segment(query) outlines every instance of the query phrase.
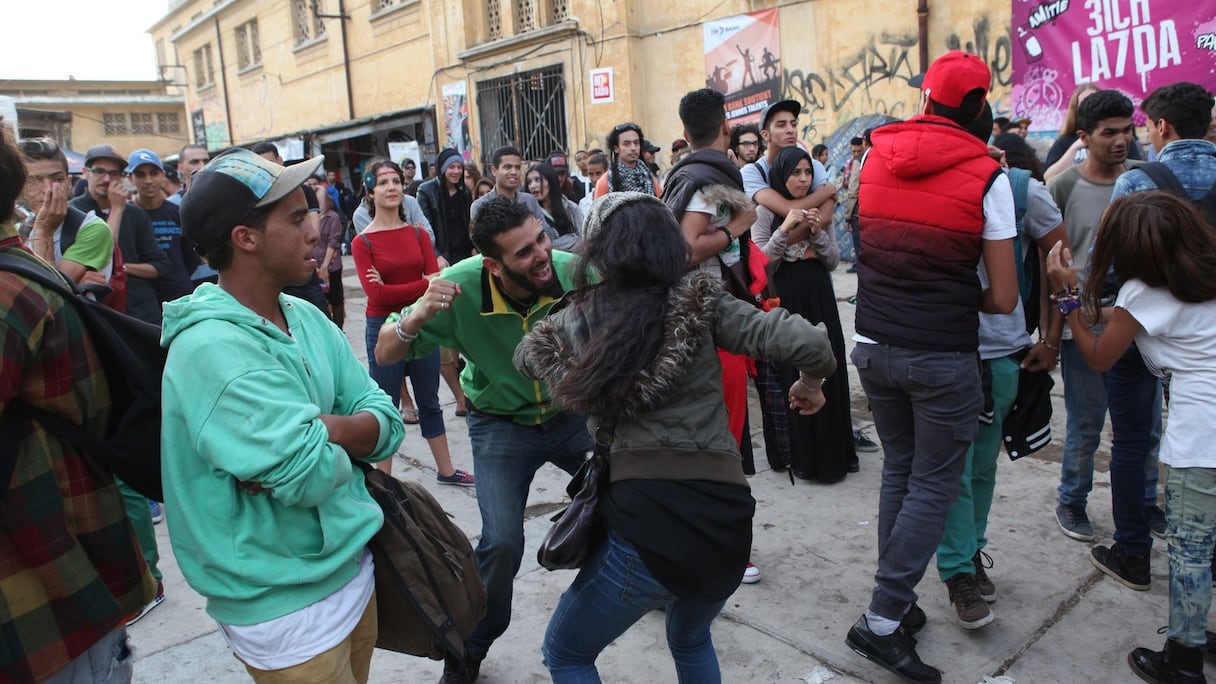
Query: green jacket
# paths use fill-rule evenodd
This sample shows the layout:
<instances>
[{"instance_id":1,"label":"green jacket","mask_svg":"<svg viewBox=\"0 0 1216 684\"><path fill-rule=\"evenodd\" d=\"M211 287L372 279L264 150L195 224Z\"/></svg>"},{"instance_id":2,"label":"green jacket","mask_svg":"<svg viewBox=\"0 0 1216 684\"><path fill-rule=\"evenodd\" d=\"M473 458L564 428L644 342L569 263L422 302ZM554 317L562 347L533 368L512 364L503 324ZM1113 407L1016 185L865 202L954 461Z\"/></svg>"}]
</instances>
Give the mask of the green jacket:
<instances>
[{"instance_id":1,"label":"green jacket","mask_svg":"<svg viewBox=\"0 0 1216 684\"><path fill-rule=\"evenodd\" d=\"M404 437L404 427L395 406L356 359L345 336L316 307L294 297L279 295L291 335L249 310L217 285L205 284L189 295L165 304L162 343L169 350L162 381L162 474L171 543L185 578L207 601L207 612L219 622L235 625L255 624L286 615L325 598L355 576L363 549L382 524L383 514L366 489L363 476L342 447L332 443L319 415L369 413L379 422L379 438L369 462L392 457ZM237 488L240 481L260 484L267 492L256 495Z\"/></svg>"},{"instance_id":2,"label":"green jacket","mask_svg":"<svg viewBox=\"0 0 1216 684\"><path fill-rule=\"evenodd\" d=\"M442 271L440 277L458 284L462 293L454 299L449 309L441 311L421 328L418 339L411 344L410 358L424 357L440 345L454 350L466 357L466 365L461 375L462 388L474 407L480 412L512 418L517 423L532 425L545 422L559 412L551 404L547 387L541 382L523 377L512 364L512 356L522 337L547 315L558 299L540 296L525 318L507 304L490 274L483 266L481 257L470 257ZM554 272L564 292L572 291L576 256L556 250L551 253ZM387 318L386 325L395 324L399 314ZM400 315L408 315L413 307L407 307Z\"/></svg>"}]
</instances>

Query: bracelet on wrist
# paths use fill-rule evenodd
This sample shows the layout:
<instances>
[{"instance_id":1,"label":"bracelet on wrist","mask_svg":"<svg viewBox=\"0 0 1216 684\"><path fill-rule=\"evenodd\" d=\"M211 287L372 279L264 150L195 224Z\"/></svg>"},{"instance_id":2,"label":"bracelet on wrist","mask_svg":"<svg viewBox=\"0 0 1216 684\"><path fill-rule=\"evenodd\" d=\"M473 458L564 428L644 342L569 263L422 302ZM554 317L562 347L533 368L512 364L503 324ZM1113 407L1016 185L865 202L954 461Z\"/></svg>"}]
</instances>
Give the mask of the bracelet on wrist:
<instances>
[{"instance_id":1,"label":"bracelet on wrist","mask_svg":"<svg viewBox=\"0 0 1216 684\"><path fill-rule=\"evenodd\" d=\"M1066 317L1073 312L1082 308L1082 303L1078 297L1067 297L1056 300L1058 309L1063 316Z\"/></svg>"},{"instance_id":2,"label":"bracelet on wrist","mask_svg":"<svg viewBox=\"0 0 1216 684\"><path fill-rule=\"evenodd\" d=\"M812 390L821 390L827 379L826 377L817 379L808 376L804 373L800 373L799 381L803 383L807 387Z\"/></svg>"},{"instance_id":3,"label":"bracelet on wrist","mask_svg":"<svg viewBox=\"0 0 1216 684\"><path fill-rule=\"evenodd\" d=\"M1059 348L1058 341L1055 345L1049 342L1044 338L1039 338L1038 341L1051 350L1058 352Z\"/></svg>"},{"instance_id":4,"label":"bracelet on wrist","mask_svg":"<svg viewBox=\"0 0 1216 684\"><path fill-rule=\"evenodd\" d=\"M405 332L402 327L403 317L395 323L395 332L400 341L408 343L418 338L418 333L413 333L413 334Z\"/></svg>"}]
</instances>

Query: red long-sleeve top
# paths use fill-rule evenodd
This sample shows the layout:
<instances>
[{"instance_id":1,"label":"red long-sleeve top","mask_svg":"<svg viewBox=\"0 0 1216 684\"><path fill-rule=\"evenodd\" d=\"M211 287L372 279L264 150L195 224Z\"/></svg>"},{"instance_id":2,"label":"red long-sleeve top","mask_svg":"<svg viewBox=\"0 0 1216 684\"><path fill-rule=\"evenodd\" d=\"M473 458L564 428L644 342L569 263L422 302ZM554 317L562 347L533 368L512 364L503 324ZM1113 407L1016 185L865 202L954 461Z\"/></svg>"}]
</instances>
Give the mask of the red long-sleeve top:
<instances>
[{"instance_id":1,"label":"red long-sleeve top","mask_svg":"<svg viewBox=\"0 0 1216 684\"><path fill-rule=\"evenodd\" d=\"M425 293L429 283L424 276L438 271L438 264L428 235L422 230L406 224L399 229L363 233L352 240L352 252L360 282L367 296L366 315L376 317L387 316L413 303ZM367 269L372 266L379 272L381 283L369 282Z\"/></svg>"}]
</instances>

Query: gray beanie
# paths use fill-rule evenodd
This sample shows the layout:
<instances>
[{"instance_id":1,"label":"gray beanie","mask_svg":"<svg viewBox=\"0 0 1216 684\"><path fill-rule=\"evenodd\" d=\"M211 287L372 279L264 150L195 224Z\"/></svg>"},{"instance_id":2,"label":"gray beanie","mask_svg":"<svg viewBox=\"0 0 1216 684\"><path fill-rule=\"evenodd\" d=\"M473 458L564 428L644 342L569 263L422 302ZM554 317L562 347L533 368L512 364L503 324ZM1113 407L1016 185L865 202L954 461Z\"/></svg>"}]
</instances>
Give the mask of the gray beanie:
<instances>
[{"instance_id":1,"label":"gray beanie","mask_svg":"<svg viewBox=\"0 0 1216 684\"><path fill-rule=\"evenodd\" d=\"M662 201L650 194L638 192L621 191L623 192L612 192L593 202L588 213L583 230L583 239L587 240L592 238L603 226L610 216L618 209L629 204L651 202L666 208Z\"/></svg>"}]
</instances>

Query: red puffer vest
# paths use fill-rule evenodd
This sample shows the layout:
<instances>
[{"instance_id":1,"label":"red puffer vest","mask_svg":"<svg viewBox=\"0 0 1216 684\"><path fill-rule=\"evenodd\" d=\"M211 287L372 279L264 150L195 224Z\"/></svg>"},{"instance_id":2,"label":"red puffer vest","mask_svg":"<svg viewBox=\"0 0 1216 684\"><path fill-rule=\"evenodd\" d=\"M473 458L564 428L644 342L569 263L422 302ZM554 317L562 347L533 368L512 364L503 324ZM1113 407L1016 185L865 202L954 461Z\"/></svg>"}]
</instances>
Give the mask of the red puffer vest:
<instances>
[{"instance_id":1,"label":"red puffer vest","mask_svg":"<svg viewBox=\"0 0 1216 684\"><path fill-rule=\"evenodd\" d=\"M987 154L987 145L945 118L923 115L909 121L881 127L872 132L872 146L861 172L858 206L862 245L856 323L856 332L880 343L918 350L975 352L978 348L978 314L983 294L976 271L981 256L984 221L983 198L1001 166Z\"/></svg>"}]
</instances>

